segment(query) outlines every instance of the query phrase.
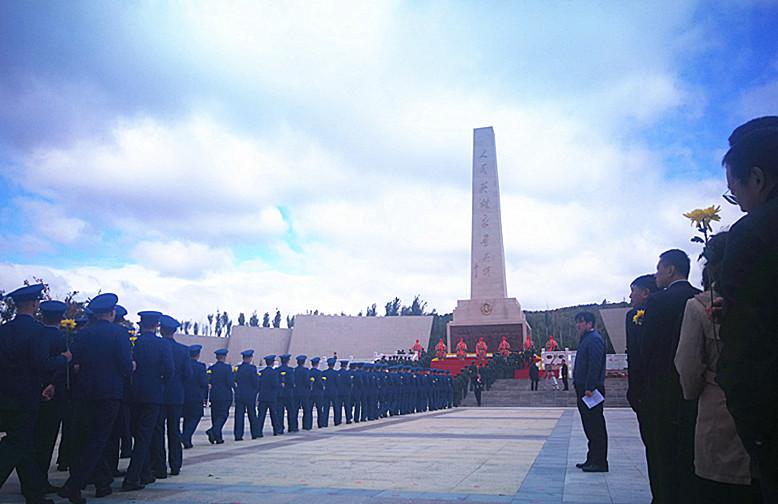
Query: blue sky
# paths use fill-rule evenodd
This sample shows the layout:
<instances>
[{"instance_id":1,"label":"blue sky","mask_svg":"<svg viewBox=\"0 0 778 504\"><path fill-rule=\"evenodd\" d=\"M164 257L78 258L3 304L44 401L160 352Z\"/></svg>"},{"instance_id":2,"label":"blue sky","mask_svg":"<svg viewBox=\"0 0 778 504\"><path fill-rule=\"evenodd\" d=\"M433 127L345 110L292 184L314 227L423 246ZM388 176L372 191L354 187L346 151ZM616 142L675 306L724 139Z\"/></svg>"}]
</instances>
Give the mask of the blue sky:
<instances>
[{"instance_id":1,"label":"blue sky","mask_svg":"<svg viewBox=\"0 0 778 504\"><path fill-rule=\"evenodd\" d=\"M725 187L720 162L729 132L745 119L778 112L778 3L771 1L613 3L596 2L209 2L2 2L0 12L0 288L8 290L35 274L51 282L56 295L74 289L89 297L100 290L116 291L131 311L156 307L185 318L200 319L218 307L231 313L258 311L353 313L398 296L408 302L418 293L440 312L448 312L468 294L471 129L491 124L496 131L509 290L528 310L625 297L630 279L653 269L659 252L676 246L698 255L683 211L720 202ZM737 208L725 207L724 227L741 217Z\"/></svg>"}]
</instances>

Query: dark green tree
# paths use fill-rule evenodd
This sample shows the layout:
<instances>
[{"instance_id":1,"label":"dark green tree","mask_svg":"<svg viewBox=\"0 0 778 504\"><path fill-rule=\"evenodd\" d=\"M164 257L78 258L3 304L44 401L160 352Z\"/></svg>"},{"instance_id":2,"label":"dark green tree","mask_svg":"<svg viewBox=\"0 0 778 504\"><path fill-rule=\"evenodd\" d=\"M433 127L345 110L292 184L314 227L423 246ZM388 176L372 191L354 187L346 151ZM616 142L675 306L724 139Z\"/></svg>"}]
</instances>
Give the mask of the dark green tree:
<instances>
[{"instance_id":1,"label":"dark green tree","mask_svg":"<svg viewBox=\"0 0 778 504\"><path fill-rule=\"evenodd\" d=\"M401 303L400 299L396 296L393 300L386 303L385 308L386 316L396 316L400 315Z\"/></svg>"}]
</instances>

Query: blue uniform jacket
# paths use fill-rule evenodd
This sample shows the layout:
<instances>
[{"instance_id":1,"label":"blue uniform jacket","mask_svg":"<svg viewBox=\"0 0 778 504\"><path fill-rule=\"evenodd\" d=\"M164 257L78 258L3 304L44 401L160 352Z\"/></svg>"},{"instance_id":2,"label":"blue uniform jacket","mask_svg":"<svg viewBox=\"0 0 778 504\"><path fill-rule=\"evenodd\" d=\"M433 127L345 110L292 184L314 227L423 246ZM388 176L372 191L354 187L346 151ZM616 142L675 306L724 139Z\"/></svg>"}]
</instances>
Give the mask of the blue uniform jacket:
<instances>
[{"instance_id":1,"label":"blue uniform jacket","mask_svg":"<svg viewBox=\"0 0 778 504\"><path fill-rule=\"evenodd\" d=\"M81 331L73 343L71 349L73 356L73 367L78 369L74 376L72 391L72 398L80 400L120 400L124 398L125 388L125 381L132 371L132 354L131 345L126 332L106 320L98 320Z\"/></svg>"},{"instance_id":2,"label":"blue uniform jacket","mask_svg":"<svg viewBox=\"0 0 778 504\"><path fill-rule=\"evenodd\" d=\"M259 401L273 402L277 401L280 389L280 378L277 370L267 365L266 367L258 371L259 383Z\"/></svg>"},{"instance_id":3,"label":"blue uniform jacket","mask_svg":"<svg viewBox=\"0 0 778 504\"><path fill-rule=\"evenodd\" d=\"M185 398L185 384L192 378L192 372L190 362L190 357L188 347L175 341L173 338L163 338L163 342L167 343L170 348L175 370L174 375L165 385L165 404L172 405L183 405Z\"/></svg>"},{"instance_id":4,"label":"blue uniform jacket","mask_svg":"<svg viewBox=\"0 0 778 504\"><path fill-rule=\"evenodd\" d=\"M210 386L210 401L227 401L231 402L233 398L233 390L234 380L231 366L223 362L216 361L208 370Z\"/></svg>"},{"instance_id":5,"label":"blue uniform jacket","mask_svg":"<svg viewBox=\"0 0 778 504\"><path fill-rule=\"evenodd\" d=\"M293 397L295 385L293 369L287 365L282 365L277 368L280 380L280 388L278 396L280 398L289 398Z\"/></svg>"},{"instance_id":6,"label":"blue uniform jacket","mask_svg":"<svg viewBox=\"0 0 778 504\"><path fill-rule=\"evenodd\" d=\"M133 358L136 363L136 369L132 377L131 389L133 402L143 404L165 404L165 384L174 377L175 369L170 345L152 333L140 333L133 349ZM124 331L123 338L128 341Z\"/></svg>"},{"instance_id":7,"label":"blue uniform jacket","mask_svg":"<svg viewBox=\"0 0 778 504\"><path fill-rule=\"evenodd\" d=\"M575 388L591 391L597 389L603 392L606 366L605 346L603 338L595 329L582 335L577 348L573 373L573 380Z\"/></svg>"},{"instance_id":8,"label":"blue uniform jacket","mask_svg":"<svg viewBox=\"0 0 778 504\"><path fill-rule=\"evenodd\" d=\"M207 400L208 392L208 377L205 364L190 358L189 364L192 375L191 379L185 381L185 403L201 403Z\"/></svg>"},{"instance_id":9,"label":"blue uniform jacket","mask_svg":"<svg viewBox=\"0 0 778 504\"><path fill-rule=\"evenodd\" d=\"M12 406L33 409L37 408L41 398L41 376L51 373L59 367L64 367L66 362L63 356L53 359L49 358L49 347L48 342L43 336L44 326L29 315L16 315L18 316L0 327L0 398L7 408Z\"/></svg>"},{"instance_id":10,"label":"blue uniform jacket","mask_svg":"<svg viewBox=\"0 0 778 504\"><path fill-rule=\"evenodd\" d=\"M238 366L235 376L235 400L251 405L255 405L259 388L259 376L255 365L244 362Z\"/></svg>"},{"instance_id":11,"label":"blue uniform jacket","mask_svg":"<svg viewBox=\"0 0 778 504\"><path fill-rule=\"evenodd\" d=\"M316 368L312 368L309 372L309 380L311 384L311 395L314 397L321 398L324 394L324 383L322 379L322 371Z\"/></svg>"},{"instance_id":12,"label":"blue uniform jacket","mask_svg":"<svg viewBox=\"0 0 778 504\"><path fill-rule=\"evenodd\" d=\"M298 366L294 368L294 374L295 388L294 393L296 397L305 398L310 397L311 393L310 370L304 366Z\"/></svg>"},{"instance_id":13,"label":"blue uniform jacket","mask_svg":"<svg viewBox=\"0 0 778 504\"><path fill-rule=\"evenodd\" d=\"M322 379L324 386L324 396L328 398L333 399L337 397L338 393L338 371L333 368L328 368L322 372Z\"/></svg>"},{"instance_id":14,"label":"blue uniform jacket","mask_svg":"<svg viewBox=\"0 0 778 504\"><path fill-rule=\"evenodd\" d=\"M49 347L49 359L55 359L67 350L66 338L64 334L59 328L52 326L45 326L44 330ZM58 365L55 369L48 373L43 383L44 385L53 384L55 387L55 400L62 400L66 399L67 375L67 366L63 365Z\"/></svg>"},{"instance_id":15,"label":"blue uniform jacket","mask_svg":"<svg viewBox=\"0 0 778 504\"><path fill-rule=\"evenodd\" d=\"M348 369L341 369L337 371L338 375L337 382L337 392L338 396L347 397L351 396L352 390L352 383L353 377L351 373Z\"/></svg>"}]
</instances>

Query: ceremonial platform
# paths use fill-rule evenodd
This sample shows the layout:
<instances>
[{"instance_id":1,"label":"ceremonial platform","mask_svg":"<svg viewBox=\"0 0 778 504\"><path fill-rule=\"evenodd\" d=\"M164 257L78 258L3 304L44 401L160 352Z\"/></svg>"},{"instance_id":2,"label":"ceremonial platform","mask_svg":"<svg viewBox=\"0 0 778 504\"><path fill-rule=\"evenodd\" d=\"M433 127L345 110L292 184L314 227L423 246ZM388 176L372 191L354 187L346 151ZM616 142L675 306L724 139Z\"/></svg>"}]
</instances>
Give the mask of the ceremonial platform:
<instances>
[{"instance_id":1,"label":"ceremonial platform","mask_svg":"<svg viewBox=\"0 0 778 504\"><path fill-rule=\"evenodd\" d=\"M158 481L139 492L121 493L115 481L113 495L94 501L92 486L83 493L89 502L122 503L212 504L216 503L273 504L325 502L394 504L409 503L420 504L461 502L474 503L597 503L640 504L650 502L644 455L634 415L629 409L605 409L609 438L610 473L583 473L573 465L585 458L586 440L575 408L456 408L272 437L266 427L264 439L232 441L232 419L226 424L224 445L208 445L204 431L211 423L204 418L195 437L195 448L185 451L181 475ZM0 491L0 504L24 503L15 474ZM66 473L50 472L51 483L63 484ZM67 502L56 497L55 502Z\"/></svg>"},{"instance_id":2,"label":"ceremonial platform","mask_svg":"<svg viewBox=\"0 0 778 504\"><path fill-rule=\"evenodd\" d=\"M477 360L475 353L468 353L465 358L460 359L454 354L448 354L445 359L434 358L431 362L430 368L448 370L453 377L461 373L462 369L468 367ZM491 353L487 353L487 359L491 358L493 354Z\"/></svg>"}]
</instances>

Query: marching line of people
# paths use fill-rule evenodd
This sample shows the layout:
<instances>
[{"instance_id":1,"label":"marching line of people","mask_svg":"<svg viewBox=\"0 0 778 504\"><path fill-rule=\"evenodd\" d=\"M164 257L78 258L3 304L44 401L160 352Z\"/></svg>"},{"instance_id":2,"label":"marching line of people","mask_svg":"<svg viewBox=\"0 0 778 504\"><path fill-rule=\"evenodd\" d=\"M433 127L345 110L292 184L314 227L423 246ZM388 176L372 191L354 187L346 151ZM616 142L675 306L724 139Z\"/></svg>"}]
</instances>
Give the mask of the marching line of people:
<instances>
[{"instance_id":1,"label":"marching line of people","mask_svg":"<svg viewBox=\"0 0 778 504\"><path fill-rule=\"evenodd\" d=\"M158 480L180 474L183 464L183 450L194 447L193 437L210 401L211 426L205 433L210 444L224 444L223 429L234 403L234 439L243 441L246 416L252 439L261 438L268 414L274 435L313 429L314 411L318 429L328 427L331 411L334 424L371 421L386 417L450 408L454 405L453 379L447 371L382 363L340 361L340 369L335 369L337 358L326 359L327 369L319 370L320 358L296 357L297 367L289 367L291 354L279 355L280 365L275 368L276 355L264 356L265 367L259 369L252 363L254 350L241 351L242 363L234 367L227 363L227 349L215 351L216 362L209 367L200 361L201 345L186 346L173 339L180 324L174 318L156 311L140 311L138 336L114 293L99 294L88 303L85 316L74 322L63 319L68 307L63 301L42 301L44 284L23 286L8 294L16 308L16 317L0 327L0 430L6 434L0 441L0 488L16 469L26 504L51 504L47 495L55 493L75 504L84 504L83 489L94 484L96 499L112 494L114 478L123 477L121 491L139 491ZM47 480L58 437L57 471L70 471L64 486L56 487ZM119 471L119 458L130 458L126 471Z\"/></svg>"}]
</instances>

